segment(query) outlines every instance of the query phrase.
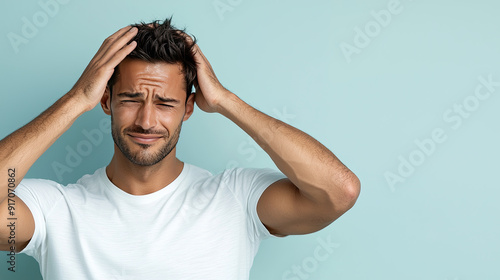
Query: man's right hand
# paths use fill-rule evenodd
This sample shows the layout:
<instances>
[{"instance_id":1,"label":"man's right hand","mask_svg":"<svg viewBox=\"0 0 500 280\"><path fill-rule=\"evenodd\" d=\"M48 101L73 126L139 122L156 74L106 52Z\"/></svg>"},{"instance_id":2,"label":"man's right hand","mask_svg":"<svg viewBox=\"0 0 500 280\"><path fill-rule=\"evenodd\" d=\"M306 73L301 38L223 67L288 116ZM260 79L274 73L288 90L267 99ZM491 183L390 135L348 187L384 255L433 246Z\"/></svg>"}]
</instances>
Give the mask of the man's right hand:
<instances>
[{"instance_id":1,"label":"man's right hand","mask_svg":"<svg viewBox=\"0 0 500 280\"><path fill-rule=\"evenodd\" d=\"M136 27L125 26L116 32L105 40L76 83L71 90L69 94L77 98L86 105L87 111L93 109L100 101L105 91L108 80L110 79L116 66L129 54L133 51L137 44L135 41L127 43L134 38L138 30Z\"/></svg>"},{"instance_id":2,"label":"man's right hand","mask_svg":"<svg viewBox=\"0 0 500 280\"><path fill-rule=\"evenodd\" d=\"M9 190L17 187L33 164L74 122L81 114L94 108L99 102L105 91L107 83L113 73L115 68L136 46L136 42L127 43L137 34L137 29L128 26L121 29L106 39L81 76L72 89L36 118L0 141L0 225L7 225L9 220L12 216L8 209L9 203L16 203L15 217L16 221L16 252L22 250L28 243L33 235L35 227L35 221L27 205L20 199L7 197ZM0 226L0 250L12 250L9 241L10 231L8 227ZM15 169L15 183L9 184L12 180L6 171Z\"/></svg>"}]
</instances>

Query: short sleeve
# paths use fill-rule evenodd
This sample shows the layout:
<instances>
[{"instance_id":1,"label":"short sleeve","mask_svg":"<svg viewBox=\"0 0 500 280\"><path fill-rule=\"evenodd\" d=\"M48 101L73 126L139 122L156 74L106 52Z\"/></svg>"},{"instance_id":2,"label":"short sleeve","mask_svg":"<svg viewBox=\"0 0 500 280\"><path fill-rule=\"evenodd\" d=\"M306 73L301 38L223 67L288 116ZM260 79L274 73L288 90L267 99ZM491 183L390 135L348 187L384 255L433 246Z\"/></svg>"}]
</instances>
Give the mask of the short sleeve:
<instances>
[{"instance_id":1,"label":"short sleeve","mask_svg":"<svg viewBox=\"0 0 500 280\"><path fill-rule=\"evenodd\" d=\"M276 237L269 232L260 219L257 212L257 204L263 192L273 183L286 177L283 173L267 168L263 169L241 168L236 168L225 171L224 182L231 190L246 212L247 216L248 226L250 236L255 240L262 240L271 237Z\"/></svg>"},{"instance_id":2,"label":"short sleeve","mask_svg":"<svg viewBox=\"0 0 500 280\"><path fill-rule=\"evenodd\" d=\"M23 179L15 190L16 196L22 200L28 207L33 217L35 224L35 229L32 237L28 245L19 253L24 253L35 258L38 262L42 256L43 250L43 240L45 240L46 234L46 217L59 199L62 198L62 194L58 189L59 184L53 181L38 179Z\"/></svg>"}]
</instances>

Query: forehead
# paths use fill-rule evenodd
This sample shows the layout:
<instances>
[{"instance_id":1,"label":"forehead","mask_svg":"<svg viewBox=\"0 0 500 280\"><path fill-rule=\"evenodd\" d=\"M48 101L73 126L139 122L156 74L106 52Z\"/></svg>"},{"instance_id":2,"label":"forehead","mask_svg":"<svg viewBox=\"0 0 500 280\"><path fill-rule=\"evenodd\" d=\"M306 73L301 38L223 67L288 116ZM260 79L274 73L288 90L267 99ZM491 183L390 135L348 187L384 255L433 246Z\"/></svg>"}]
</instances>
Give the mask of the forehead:
<instances>
[{"instance_id":1,"label":"forehead","mask_svg":"<svg viewBox=\"0 0 500 280\"><path fill-rule=\"evenodd\" d=\"M179 64L171 64L164 62L153 62L155 63L140 60L127 58L118 65L118 76L114 87L120 91L128 91L148 93L152 91L159 92L168 92L169 94L184 93L185 91L185 86L184 75L182 72L182 66Z\"/></svg>"}]
</instances>

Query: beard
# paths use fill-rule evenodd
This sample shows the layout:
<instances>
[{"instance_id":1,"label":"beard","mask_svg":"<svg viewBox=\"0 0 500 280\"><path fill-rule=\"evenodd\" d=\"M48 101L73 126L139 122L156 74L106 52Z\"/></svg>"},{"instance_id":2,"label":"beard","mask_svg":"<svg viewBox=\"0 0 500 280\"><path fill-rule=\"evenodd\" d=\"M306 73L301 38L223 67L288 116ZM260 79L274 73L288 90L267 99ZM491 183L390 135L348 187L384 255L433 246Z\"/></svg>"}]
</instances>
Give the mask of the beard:
<instances>
[{"instance_id":1,"label":"beard","mask_svg":"<svg viewBox=\"0 0 500 280\"><path fill-rule=\"evenodd\" d=\"M113 118L111 115L112 135L115 144L130 162L140 166L151 166L156 164L165 158L175 148L178 141L182 125L182 120L171 137L168 131L165 132L149 130L145 130L138 126L126 128L121 134L118 127L113 126ZM165 135L165 138L169 140L156 151L151 151L153 145L147 144L134 144L139 146L141 150L137 152L132 152L128 143L126 143L125 138L128 132L135 133Z\"/></svg>"}]
</instances>

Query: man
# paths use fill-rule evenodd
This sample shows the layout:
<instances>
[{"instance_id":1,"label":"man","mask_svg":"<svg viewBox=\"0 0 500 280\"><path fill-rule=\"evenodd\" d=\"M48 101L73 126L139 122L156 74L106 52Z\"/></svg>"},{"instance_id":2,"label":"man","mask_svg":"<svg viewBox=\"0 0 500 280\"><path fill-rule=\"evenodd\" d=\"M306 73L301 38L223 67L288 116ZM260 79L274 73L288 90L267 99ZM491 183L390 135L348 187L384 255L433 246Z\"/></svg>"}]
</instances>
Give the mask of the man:
<instances>
[{"instance_id":1,"label":"man","mask_svg":"<svg viewBox=\"0 0 500 280\"><path fill-rule=\"evenodd\" d=\"M27 253L39 262L42 276L49 279L248 279L251 266L261 240L268 237L312 233L326 227L353 206L359 194L360 184L356 176L337 159L334 154L308 135L251 107L222 86L196 42L183 31L175 29L168 20L124 27L106 39L73 88L38 117L0 142L0 219L4 225L16 217L15 244L9 243L10 229L4 226L0 227L0 250ZM204 170L176 159L176 145L182 125L193 113L195 102L202 111L220 113L235 123L253 138L269 155L282 173L267 169L232 169L215 176ZM47 180L23 178L32 165L72 124L79 116L95 107L99 103L111 118L114 154L109 165L66 186ZM9 215L9 204L16 204L14 216ZM14 186L18 200L8 193ZM196 91L190 94L193 83Z\"/></svg>"}]
</instances>

